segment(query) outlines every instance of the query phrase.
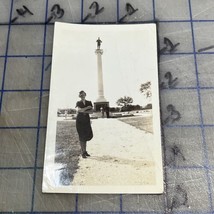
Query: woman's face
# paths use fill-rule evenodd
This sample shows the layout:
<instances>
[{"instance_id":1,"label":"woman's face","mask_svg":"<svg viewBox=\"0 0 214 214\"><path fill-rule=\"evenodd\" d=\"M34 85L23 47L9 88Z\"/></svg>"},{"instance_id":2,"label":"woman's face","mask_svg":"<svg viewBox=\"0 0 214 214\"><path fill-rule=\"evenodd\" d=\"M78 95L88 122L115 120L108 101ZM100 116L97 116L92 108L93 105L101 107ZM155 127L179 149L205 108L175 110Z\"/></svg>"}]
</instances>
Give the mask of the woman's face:
<instances>
[{"instance_id":1,"label":"woman's face","mask_svg":"<svg viewBox=\"0 0 214 214\"><path fill-rule=\"evenodd\" d=\"M85 99L86 95L86 93L81 93L80 97L83 101Z\"/></svg>"}]
</instances>

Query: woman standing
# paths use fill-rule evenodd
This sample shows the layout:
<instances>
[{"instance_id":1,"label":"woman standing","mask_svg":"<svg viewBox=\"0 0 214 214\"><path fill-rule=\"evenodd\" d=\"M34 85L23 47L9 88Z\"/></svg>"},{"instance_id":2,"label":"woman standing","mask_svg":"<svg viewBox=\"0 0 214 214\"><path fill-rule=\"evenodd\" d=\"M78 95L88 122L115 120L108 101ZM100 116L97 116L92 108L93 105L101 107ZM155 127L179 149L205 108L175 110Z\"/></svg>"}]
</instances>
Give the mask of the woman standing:
<instances>
[{"instance_id":1,"label":"woman standing","mask_svg":"<svg viewBox=\"0 0 214 214\"><path fill-rule=\"evenodd\" d=\"M86 149L87 143L87 141L91 140L93 138L93 134L92 130L91 125L89 114L93 113L93 106L91 102L92 101L88 101L84 98L86 97L86 93L84 91L80 91L79 94L79 98L80 96L81 100L77 102L76 106L78 112L76 122L76 127L79 137L80 144L82 153L82 157L85 158L88 156L90 156L87 151Z\"/></svg>"}]
</instances>

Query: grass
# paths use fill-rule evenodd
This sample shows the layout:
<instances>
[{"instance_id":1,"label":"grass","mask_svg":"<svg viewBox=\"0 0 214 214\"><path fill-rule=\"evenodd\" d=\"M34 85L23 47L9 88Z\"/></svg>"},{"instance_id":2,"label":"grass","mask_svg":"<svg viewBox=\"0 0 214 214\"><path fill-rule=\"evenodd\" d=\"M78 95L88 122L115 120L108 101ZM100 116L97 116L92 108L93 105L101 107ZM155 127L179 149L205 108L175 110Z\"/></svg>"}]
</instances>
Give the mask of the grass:
<instances>
[{"instance_id":1,"label":"grass","mask_svg":"<svg viewBox=\"0 0 214 214\"><path fill-rule=\"evenodd\" d=\"M78 168L79 157L80 153L80 148L78 135L76 129L75 121L59 121L57 122L56 141L56 152L55 163L59 163L64 165L64 167L60 169L61 173L60 174L60 183L63 185L70 185L70 184L73 179L74 175Z\"/></svg>"},{"instance_id":2,"label":"grass","mask_svg":"<svg viewBox=\"0 0 214 214\"><path fill-rule=\"evenodd\" d=\"M153 133L152 116L145 116L147 117L141 116L134 116L132 117L118 118L118 120L119 120L135 127L141 130L143 130L150 133Z\"/></svg>"}]
</instances>

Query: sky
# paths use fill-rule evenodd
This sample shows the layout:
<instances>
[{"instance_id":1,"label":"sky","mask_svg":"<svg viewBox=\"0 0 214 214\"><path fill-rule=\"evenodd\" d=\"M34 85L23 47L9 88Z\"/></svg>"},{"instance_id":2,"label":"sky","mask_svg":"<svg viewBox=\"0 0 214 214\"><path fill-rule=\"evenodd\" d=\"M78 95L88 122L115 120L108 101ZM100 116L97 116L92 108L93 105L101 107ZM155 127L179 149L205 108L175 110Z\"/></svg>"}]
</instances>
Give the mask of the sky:
<instances>
[{"instance_id":1,"label":"sky","mask_svg":"<svg viewBox=\"0 0 214 214\"><path fill-rule=\"evenodd\" d=\"M99 36L102 41L101 49L103 49L102 62L104 93L106 100L109 101L111 107L117 106L116 102L120 97L129 96L133 98L133 104L145 105L152 102L146 98L139 90L141 84L150 81L154 84L158 84L157 79L156 31L154 25L132 25L110 26L96 25L98 26L56 23L55 27L52 63L51 80L51 98L50 103L60 108L75 108L76 103L79 99L78 95L79 91L84 90L87 94L86 99L95 102L98 97L97 64L97 57L95 53L97 45L96 41Z\"/></svg>"}]
</instances>

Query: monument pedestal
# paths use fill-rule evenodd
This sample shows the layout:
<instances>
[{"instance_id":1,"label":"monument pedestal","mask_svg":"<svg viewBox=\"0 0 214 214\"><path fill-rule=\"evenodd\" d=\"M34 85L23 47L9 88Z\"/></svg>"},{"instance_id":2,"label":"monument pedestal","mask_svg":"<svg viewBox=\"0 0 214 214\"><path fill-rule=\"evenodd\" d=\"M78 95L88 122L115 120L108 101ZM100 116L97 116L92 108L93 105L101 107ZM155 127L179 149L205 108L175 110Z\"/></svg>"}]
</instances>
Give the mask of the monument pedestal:
<instances>
[{"instance_id":1,"label":"monument pedestal","mask_svg":"<svg viewBox=\"0 0 214 214\"><path fill-rule=\"evenodd\" d=\"M105 101L103 102L94 102L94 110L96 111L100 111L101 107L104 109L107 107L109 107L109 102Z\"/></svg>"}]
</instances>

